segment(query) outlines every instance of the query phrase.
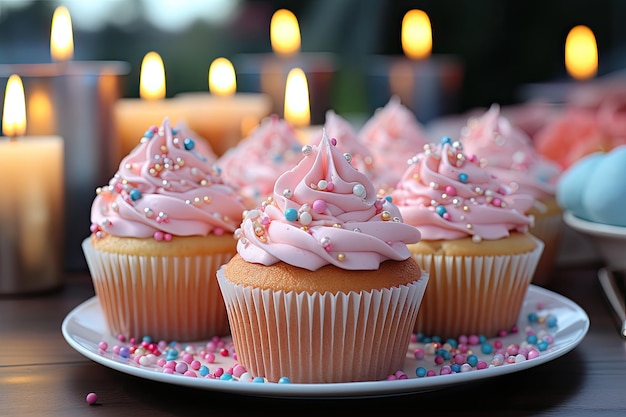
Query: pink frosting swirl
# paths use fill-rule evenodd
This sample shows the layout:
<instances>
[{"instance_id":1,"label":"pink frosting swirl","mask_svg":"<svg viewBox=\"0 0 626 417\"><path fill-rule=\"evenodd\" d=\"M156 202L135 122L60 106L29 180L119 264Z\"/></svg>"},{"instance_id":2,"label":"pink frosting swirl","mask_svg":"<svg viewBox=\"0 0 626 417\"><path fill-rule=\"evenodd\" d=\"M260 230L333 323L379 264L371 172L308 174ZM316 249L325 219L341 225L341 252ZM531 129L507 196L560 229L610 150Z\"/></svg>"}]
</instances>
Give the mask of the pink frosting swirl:
<instances>
[{"instance_id":1,"label":"pink frosting swirl","mask_svg":"<svg viewBox=\"0 0 626 417\"><path fill-rule=\"evenodd\" d=\"M462 131L461 138L466 153L479 156L482 164L483 160L489 169L501 182L510 187L513 192L519 192L532 195L536 199L543 199L554 197L556 190L556 184L562 170L558 164L540 155L535 148L529 136L522 130L512 125L508 119L502 116L499 105L494 104L480 117L470 118L466 126Z\"/></svg>"},{"instance_id":2,"label":"pink frosting swirl","mask_svg":"<svg viewBox=\"0 0 626 417\"><path fill-rule=\"evenodd\" d=\"M374 183L378 188L387 189L394 187L406 169L410 157L423 149L423 146L430 142L424 129L410 109L403 105L397 96L393 96L385 106L377 110L371 118L363 125L358 134L362 142L370 151L374 158Z\"/></svg>"},{"instance_id":3,"label":"pink frosting swirl","mask_svg":"<svg viewBox=\"0 0 626 417\"><path fill-rule=\"evenodd\" d=\"M405 222L419 228L423 240L449 240L471 236L474 241L485 239L497 239L509 236L510 231L527 231L533 224L534 218L525 214L534 202L534 198L528 194L513 193L499 182L490 171L481 166L477 158L472 155L466 155L460 142L454 142L449 138L443 138L440 145L433 145L415 156L392 195L393 201L399 208Z\"/></svg>"},{"instance_id":4,"label":"pink frosting swirl","mask_svg":"<svg viewBox=\"0 0 626 417\"><path fill-rule=\"evenodd\" d=\"M275 181L283 172L294 167L299 162L301 145L292 126L285 120L273 115L263 120L248 137L243 139L237 146L229 149L218 159L217 164L222 171L222 176L225 183L241 190L242 194L255 206L271 195Z\"/></svg>"},{"instance_id":5,"label":"pink frosting swirl","mask_svg":"<svg viewBox=\"0 0 626 417\"><path fill-rule=\"evenodd\" d=\"M330 264L349 270L376 270L384 260L406 260L411 257L406 244L419 242L420 232L414 227L404 223L397 207L384 198L377 198L375 188L367 176L355 169L337 147L335 142L324 135L318 146L307 145L302 148L305 156L296 166L279 177L275 184L273 197L259 208L248 212L235 236L239 238L237 250L246 261L270 265L280 261L313 271Z\"/></svg>"},{"instance_id":6,"label":"pink frosting swirl","mask_svg":"<svg viewBox=\"0 0 626 417\"><path fill-rule=\"evenodd\" d=\"M107 186L100 188L91 208L92 232L100 236L107 234L123 237L147 238L152 237L158 240L168 240L176 236L185 236L232 233L240 223L245 206L241 197L232 187L225 185L209 159L195 151L195 140L181 136L176 129L172 130L167 117L159 128L154 126L148 130L138 146L122 160L116 173Z\"/></svg>"}]
</instances>

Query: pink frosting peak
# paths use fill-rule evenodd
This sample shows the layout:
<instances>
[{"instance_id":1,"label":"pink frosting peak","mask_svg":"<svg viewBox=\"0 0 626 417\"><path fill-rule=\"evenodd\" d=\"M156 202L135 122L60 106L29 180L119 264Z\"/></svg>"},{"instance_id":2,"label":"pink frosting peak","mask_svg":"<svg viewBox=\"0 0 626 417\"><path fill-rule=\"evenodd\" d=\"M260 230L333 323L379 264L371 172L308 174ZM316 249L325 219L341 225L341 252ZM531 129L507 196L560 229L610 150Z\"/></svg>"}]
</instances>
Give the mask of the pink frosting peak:
<instances>
[{"instance_id":1,"label":"pink frosting peak","mask_svg":"<svg viewBox=\"0 0 626 417\"><path fill-rule=\"evenodd\" d=\"M306 145L302 149L304 157L296 166L279 177L275 184L273 197L268 200L259 208L248 212L235 236L239 238L237 250L246 261L270 265L280 261L309 270L316 270L325 265L331 264L344 269L355 270L376 270L384 260L406 260L411 257L406 244L419 242L420 232L415 228L403 222L399 209L386 198L377 198L375 188L367 176L355 169L332 141L324 134L318 146Z\"/></svg>"},{"instance_id":2,"label":"pink frosting peak","mask_svg":"<svg viewBox=\"0 0 626 417\"><path fill-rule=\"evenodd\" d=\"M378 109L370 119L363 125L358 134L362 142L370 151L374 158L374 182L377 187L387 189L394 187L406 169L410 157L424 148L422 147L430 142L429 138L424 129L410 109L403 105L397 96L393 96L385 106Z\"/></svg>"},{"instance_id":3,"label":"pink frosting peak","mask_svg":"<svg viewBox=\"0 0 626 417\"><path fill-rule=\"evenodd\" d=\"M122 160L116 173L107 186L99 188L91 209L92 232L101 236L107 234L123 237L167 239L177 236L186 236L231 233L238 227L245 208L242 197L231 187L223 184L219 173L208 158L196 151L194 140L180 135L179 131L170 127L167 117L160 127L154 126L148 130L138 146Z\"/></svg>"},{"instance_id":4,"label":"pink frosting peak","mask_svg":"<svg viewBox=\"0 0 626 417\"><path fill-rule=\"evenodd\" d=\"M372 180L374 175L373 166L373 156L369 149L363 144L354 128L348 121L333 110L327 110L325 117L324 129L328 137L337 141L337 146L341 151L350 155L352 165L360 171L364 173ZM312 138L311 143L319 143L324 133L320 130L320 134Z\"/></svg>"},{"instance_id":5,"label":"pink frosting peak","mask_svg":"<svg viewBox=\"0 0 626 417\"><path fill-rule=\"evenodd\" d=\"M255 206L271 195L274 184L279 175L296 165L299 160L301 145L291 124L275 115L266 118L252 131L250 135L239 142L237 146L229 149L218 159L217 164L222 171L222 176L225 183L241 190L242 194Z\"/></svg>"},{"instance_id":6,"label":"pink frosting peak","mask_svg":"<svg viewBox=\"0 0 626 417\"><path fill-rule=\"evenodd\" d=\"M557 182L562 170L558 164L539 154L535 148L530 137L522 130L512 125L509 120L501 115L499 104L494 104L480 117L470 118L461 135L461 139L466 153L479 156L481 160L499 180L510 187L512 191L519 192L532 195L535 199L543 199L555 196Z\"/></svg>"},{"instance_id":7,"label":"pink frosting peak","mask_svg":"<svg viewBox=\"0 0 626 417\"><path fill-rule=\"evenodd\" d=\"M511 231L527 231L533 224L534 218L525 214L534 203L534 198L528 194L513 193L493 176L492 172L481 166L476 157L464 153L462 144L445 136L439 145L427 146L425 150L415 156L392 195L394 203L398 206L405 222L418 228L424 240L453 239L471 237L476 241L484 239L497 239L509 236Z\"/></svg>"}]
</instances>

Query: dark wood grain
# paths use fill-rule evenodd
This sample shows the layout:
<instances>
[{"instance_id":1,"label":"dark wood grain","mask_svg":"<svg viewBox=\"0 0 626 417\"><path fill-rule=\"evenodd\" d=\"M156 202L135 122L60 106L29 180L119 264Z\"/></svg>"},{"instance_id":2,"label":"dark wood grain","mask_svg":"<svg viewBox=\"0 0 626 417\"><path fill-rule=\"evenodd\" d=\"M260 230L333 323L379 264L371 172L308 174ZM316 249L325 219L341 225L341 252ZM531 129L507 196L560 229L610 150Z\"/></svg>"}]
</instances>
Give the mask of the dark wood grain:
<instances>
[{"instance_id":1,"label":"dark wood grain","mask_svg":"<svg viewBox=\"0 0 626 417\"><path fill-rule=\"evenodd\" d=\"M429 392L390 397L340 400L312 399L269 399L192 389L149 381L121 373L88 360L70 348L61 335L60 329L63 318L77 305L94 295L88 274L68 274L64 287L54 292L32 296L0 298L0 416L151 416L264 416L318 415L348 409L354 415L427 415L426 410L439 416L459 415L470 416L626 416L626 342L618 334L616 324L602 295L595 271L602 265L592 264L559 268L545 287L568 297L581 306L590 317L590 330L582 343L569 353L543 365L520 372ZM99 395L98 404L90 406L84 399L91 390Z\"/></svg>"}]
</instances>

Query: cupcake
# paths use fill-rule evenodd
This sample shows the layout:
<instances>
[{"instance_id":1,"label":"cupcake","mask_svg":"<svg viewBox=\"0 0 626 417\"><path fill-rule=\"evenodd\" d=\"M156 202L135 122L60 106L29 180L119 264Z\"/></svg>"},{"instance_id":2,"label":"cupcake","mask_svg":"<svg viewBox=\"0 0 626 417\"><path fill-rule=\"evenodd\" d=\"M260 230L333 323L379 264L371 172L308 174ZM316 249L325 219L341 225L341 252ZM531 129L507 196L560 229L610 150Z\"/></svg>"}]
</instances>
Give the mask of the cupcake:
<instances>
[{"instance_id":1,"label":"cupcake","mask_svg":"<svg viewBox=\"0 0 626 417\"><path fill-rule=\"evenodd\" d=\"M218 279L226 304L235 351L239 362L251 374L275 383L285 376L295 383L325 383L382 380L402 368L414 324L428 278L408 251L407 244L419 242L420 234L417 229L402 222L398 209L387 200L376 196L375 188L365 175L354 168L335 144L325 134L317 146L303 146L304 159L277 179L273 194L262 206L247 213L236 235L238 254L218 271Z\"/></svg>"},{"instance_id":2,"label":"cupcake","mask_svg":"<svg viewBox=\"0 0 626 417\"><path fill-rule=\"evenodd\" d=\"M156 340L191 341L229 334L226 311L215 276L217 269L236 253L236 243L232 233L240 225L245 206L237 191L224 183L209 160L195 150L193 140L179 135L179 131L171 129L167 117L160 127L150 127L138 146L121 161L118 170L108 184L98 189L91 210L91 233L82 246L107 327L112 335L138 338L149 336Z\"/></svg>"},{"instance_id":3,"label":"cupcake","mask_svg":"<svg viewBox=\"0 0 626 417\"><path fill-rule=\"evenodd\" d=\"M418 228L422 234L420 242L408 245L413 256L430 275L428 287L413 330L424 335L456 338L462 335L481 335L492 337L503 331L509 331L516 323L529 285L545 244L528 232L533 224L533 217L526 214L534 202L533 196L512 192L499 182L490 171L480 165L478 158L465 153L461 143L445 137L440 144L427 146L424 151L416 155L392 194L393 201L398 207L405 222Z\"/></svg>"},{"instance_id":4,"label":"cupcake","mask_svg":"<svg viewBox=\"0 0 626 417\"><path fill-rule=\"evenodd\" d=\"M363 144L367 147L373 156L374 184L384 194L395 186L406 169L410 157L421 150L426 143L430 142L425 130L412 111L402 104L397 96L393 96L385 106L377 110L370 119L366 121L359 131L358 135Z\"/></svg>"},{"instance_id":5,"label":"cupcake","mask_svg":"<svg viewBox=\"0 0 626 417\"><path fill-rule=\"evenodd\" d=\"M222 176L225 183L239 190L247 200L249 208L254 207L271 195L275 181L283 172L294 167L299 160L301 145L291 124L275 115L273 115L262 120L261 124L252 131L249 136L240 141L237 145L224 153L216 162L222 172Z\"/></svg>"},{"instance_id":6,"label":"cupcake","mask_svg":"<svg viewBox=\"0 0 626 417\"><path fill-rule=\"evenodd\" d=\"M522 130L512 125L508 119L501 114L499 105L495 104L479 117L471 118L462 131L460 139L467 154L480 155L480 161L506 186L512 191L530 195L536 199L528 214L534 215L534 225L529 231L544 242L544 249L533 279L534 284L547 284L553 271L563 229L562 210L556 199L556 185L562 171L561 167L556 163L539 154L535 148L530 137Z\"/></svg>"}]
</instances>

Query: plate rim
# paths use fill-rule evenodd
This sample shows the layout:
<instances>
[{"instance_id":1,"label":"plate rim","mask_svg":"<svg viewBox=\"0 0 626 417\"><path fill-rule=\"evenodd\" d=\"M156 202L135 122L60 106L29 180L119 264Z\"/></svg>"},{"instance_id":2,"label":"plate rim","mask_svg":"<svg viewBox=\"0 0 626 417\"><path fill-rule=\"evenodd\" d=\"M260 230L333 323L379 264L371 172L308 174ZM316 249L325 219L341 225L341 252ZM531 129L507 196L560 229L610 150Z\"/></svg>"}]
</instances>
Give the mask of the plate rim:
<instances>
[{"instance_id":1,"label":"plate rim","mask_svg":"<svg viewBox=\"0 0 626 417\"><path fill-rule=\"evenodd\" d=\"M63 320L61 330L64 338L71 347L85 357L101 365L129 375L158 382L206 390L271 398L355 398L403 395L436 390L468 382L481 380L521 371L538 366L558 358L571 351L582 342L590 327L590 321L586 312L577 303L562 295L531 283L527 291L524 302L533 296L555 301L571 310L582 324L576 337L553 351L543 353L536 358L517 363L492 367L481 370L428 377L411 377L405 380L302 384L253 383L200 378L185 377L180 375L170 375L139 367L131 366L104 356L84 346L71 334L70 325L82 325L76 322L76 317L99 304L98 296L94 296L84 301L72 309Z\"/></svg>"}]
</instances>

